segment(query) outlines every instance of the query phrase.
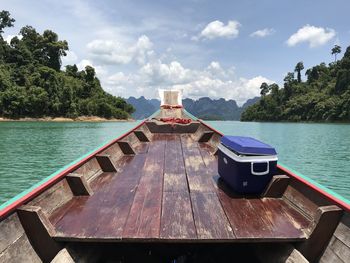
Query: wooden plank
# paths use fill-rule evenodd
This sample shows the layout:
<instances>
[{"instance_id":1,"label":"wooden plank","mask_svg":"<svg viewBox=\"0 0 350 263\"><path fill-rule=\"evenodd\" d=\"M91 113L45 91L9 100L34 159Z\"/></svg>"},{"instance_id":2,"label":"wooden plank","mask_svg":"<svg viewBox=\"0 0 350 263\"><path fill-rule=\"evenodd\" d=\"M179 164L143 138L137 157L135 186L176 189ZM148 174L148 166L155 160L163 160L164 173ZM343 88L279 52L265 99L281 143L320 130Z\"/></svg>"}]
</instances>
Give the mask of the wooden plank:
<instances>
[{"instance_id":1,"label":"wooden plank","mask_svg":"<svg viewBox=\"0 0 350 263\"><path fill-rule=\"evenodd\" d=\"M193 139L188 135L181 135L181 142L187 178L189 186L191 192L215 192L214 182L213 177L217 174L213 174L211 170L207 168L204 162L198 147L198 143L193 141Z\"/></svg>"},{"instance_id":2,"label":"wooden plank","mask_svg":"<svg viewBox=\"0 0 350 263\"><path fill-rule=\"evenodd\" d=\"M309 225L309 221L301 214L293 208L280 199L270 198L264 198L260 200L263 204L263 209L262 213L270 220L272 227L272 231L273 233L272 238L278 238L286 240L293 240L293 239L302 241L306 236L303 230Z\"/></svg>"},{"instance_id":3,"label":"wooden plank","mask_svg":"<svg viewBox=\"0 0 350 263\"><path fill-rule=\"evenodd\" d=\"M25 262L37 263L41 263L43 262L39 257L33 248L28 239L26 235L27 234L24 234L18 238L15 242L4 251L0 254L0 262L22 263Z\"/></svg>"},{"instance_id":4,"label":"wooden plank","mask_svg":"<svg viewBox=\"0 0 350 263\"><path fill-rule=\"evenodd\" d=\"M339 258L345 262L349 260L350 260L350 248L343 243L343 242L336 238L332 238L334 239L330 242L330 247L335 254L338 255Z\"/></svg>"},{"instance_id":5,"label":"wooden plank","mask_svg":"<svg viewBox=\"0 0 350 263\"><path fill-rule=\"evenodd\" d=\"M60 251L59 252L50 263L75 263L75 262L70 254L66 248L65 248Z\"/></svg>"},{"instance_id":6,"label":"wooden plank","mask_svg":"<svg viewBox=\"0 0 350 263\"><path fill-rule=\"evenodd\" d=\"M182 151L181 142L180 137L177 135L171 135L171 134L167 136L166 140L165 161L164 173L175 174L185 174L185 168Z\"/></svg>"},{"instance_id":7,"label":"wooden plank","mask_svg":"<svg viewBox=\"0 0 350 263\"><path fill-rule=\"evenodd\" d=\"M17 213L13 213L13 214L9 216L2 221L0 223L0 234L1 232L0 239L0 254L24 233L24 231L17 215Z\"/></svg>"},{"instance_id":8,"label":"wooden plank","mask_svg":"<svg viewBox=\"0 0 350 263\"><path fill-rule=\"evenodd\" d=\"M52 238L56 233L53 226L49 220L43 212L40 207L24 205L18 209L18 215L22 225L25 231L28 236L33 247L36 251L41 259L46 262L51 261L61 248L61 245L54 241Z\"/></svg>"},{"instance_id":9,"label":"wooden plank","mask_svg":"<svg viewBox=\"0 0 350 263\"><path fill-rule=\"evenodd\" d=\"M188 192L188 186L186 178L186 174L184 173L176 174L178 173L164 173L164 185L163 192Z\"/></svg>"},{"instance_id":10,"label":"wooden plank","mask_svg":"<svg viewBox=\"0 0 350 263\"><path fill-rule=\"evenodd\" d=\"M92 195L93 193L93 192L86 179L83 175L70 173L66 177L66 179L74 195Z\"/></svg>"},{"instance_id":11,"label":"wooden plank","mask_svg":"<svg viewBox=\"0 0 350 263\"><path fill-rule=\"evenodd\" d=\"M346 246L350 248L350 216L349 212L345 214L344 214L334 234L337 238L343 242Z\"/></svg>"},{"instance_id":12,"label":"wooden plank","mask_svg":"<svg viewBox=\"0 0 350 263\"><path fill-rule=\"evenodd\" d=\"M146 155L136 155L129 160L118 174L114 176L106 183L98 186L98 190L91 197L75 197L73 204L68 210L61 211L64 215L55 225L58 232L57 236L61 239L77 238L80 239L120 239L122 236L123 229L135 196L135 191L141 177Z\"/></svg>"},{"instance_id":13,"label":"wooden plank","mask_svg":"<svg viewBox=\"0 0 350 263\"><path fill-rule=\"evenodd\" d=\"M297 245L296 248L303 253L303 254L309 261L313 262L319 259L329 242L335 230L342 215L342 209L334 205L330 206L325 206L321 207L317 210L317 214L314 219L314 220L310 226L309 230L311 234L307 241Z\"/></svg>"},{"instance_id":14,"label":"wooden plank","mask_svg":"<svg viewBox=\"0 0 350 263\"><path fill-rule=\"evenodd\" d=\"M265 198L261 200L260 198L254 198L246 199L241 197L237 198L231 198L224 192L220 190L219 195L220 200L237 238L246 239L261 239L268 240L279 239L287 241L292 240L305 239L305 234L299 229L308 225L308 221L296 211L284 204L282 200L276 199Z\"/></svg>"},{"instance_id":15,"label":"wooden plank","mask_svg":"<svg viewBox=\"0 0 350 263\"><path fill-rule=\"evenodd\" d=\"M274 175L271 180L263 194L260 196L264 197L279 198L282 196L290 182L290 177L289 177L285 175Z\"/></svg>"},{"instance_id":16,"label":"wooden plank","mask_svg":"<svg viewBox=\"0 0 350 263\"><path fill-rule=\"evenodd\" d=\"M177 240L190 239L195 239L197 238L195 226L192 211L190 197L188 192L164 192L163 195L162 213L161 222L161 227L160 238Z\"/></svg>"},{"instance_id":17,"label":"wooden plank","mask_svg":"<svg viewBox=\"0 0 350 263\"><path fill-rule=\"evenodd\" d=\"M54 185L32 200L26 205L42 207L41 208L47 215L49 215L55 210L59 207L63 205L73 198L73 194L69 186L68 182L64 179L61 180Z\"/></svg>"},{"instance_id":18,"label":"wooden plank","mask_svg":"<svg viewBox=\"0 0 350 263\"><path fill-rule=\"evenodd\" d=\"M229 198L225 193L219 193L219 197L236 237L242 239L255 239L269 237L273 236L271 222L264 217L263 218L258 216L256 211L252 206L252 201L247 199L242 198L234 199ZM260 200L254 200L258 202Z\"/></svg>"},{"instance_id":19,"label":"wooden plank","mask_svg":"<svg viewBox=\"0 0 350 263\"><path fill-rule=\"evenodd\" d=\"M75 169L77 170L72 171L73 173L82 174L88 179L86 180L88 180L96 174L100 173L102 171L100 166L95 157L82 164L79 168Z\"/></svg>"},{"instance_id":20,"label":"wooden plank","mask_svg":"<svg viewBox=\"0 0 350 263\"><path fill-rule=\"evenodd\" d=\"M214 149L209 145L205 143L198 143L199 149L203 160L209 172L214 175L214 174L217 175L218 173L218 165L217 156L214 155Z\"/></svg>"},{"instance_id":21,"label":"wooden plank","mask_svg":"<svg viewBox=\"0 0 350 263\"><path fill-rule=\"evenodd\" d=\"M324 252L319 262L322 263L345 263L349 261L344 261L340 258L339 257L336 253L334 253L332 249L328 247Z\"/></svg>"},{"instance_id":22,"label":"wooden plank","mask_svg":"<svg viewBox=\"0 0 350 263\"><path fill-rule=\"evenodd\" d=\"M181 142L183 154L184 161L187 175L190 176L195 176L207 171L206 167L201 156L201 154L198 147L198 143L193 141L190 135L181 135Z\"/></svg>"},{"instance_id":23,"label":"wooden plank","mask_svg":"<svg viewBox=\"0 0 350 263\"><path fill-rule=\"evenodd\" d=\"M138 154L146 154L148 152L149 144L144 142L140 142L139 144L134 147L134 151Z\"/></svg>"},{"instance_id":24,"label":"wooden plank","mask_svg":"<svg viewBox=\"0 0 350 263\"><path fill-rule=\"evenodd\" d=\"M294 226L294 228L304 231L310 224L310 220L293 207L289 205L290 204L281 199L267 198L261 198L262 202L265 204L265 208L268 209L271 207L272 211L270 212L277 215L280 210L282 218L279 220L283 220L283 218Z\"/></svg>"},{"instance_id":25,"label":"wooden plank","mask_svg":"<svg viewBox=\"0 0 350 263\"><path fill-rule=\"evenodd\" d=\"M123 232L123 238L139 238L150 239L159 238L162 201L163 183L163 175L166 140L156 140L150 143L149 149L144 166L142 170L143 175L142 176L138 187L136 191L135 198L130 210Z\"/></svg>"},{"instance_id":26,"label":"wooden plank","mask_svg":"<svg viewBox=\"0 0 350 263\"><path fill-rule=\"evenodd\" d=\"M217 196L215 193L211 193L191 192L191 198L195 223L196 227L197 235L199 239L207 239L222 240L231 239L235 238L233 231Z\"/></svg>"}]
</instances>

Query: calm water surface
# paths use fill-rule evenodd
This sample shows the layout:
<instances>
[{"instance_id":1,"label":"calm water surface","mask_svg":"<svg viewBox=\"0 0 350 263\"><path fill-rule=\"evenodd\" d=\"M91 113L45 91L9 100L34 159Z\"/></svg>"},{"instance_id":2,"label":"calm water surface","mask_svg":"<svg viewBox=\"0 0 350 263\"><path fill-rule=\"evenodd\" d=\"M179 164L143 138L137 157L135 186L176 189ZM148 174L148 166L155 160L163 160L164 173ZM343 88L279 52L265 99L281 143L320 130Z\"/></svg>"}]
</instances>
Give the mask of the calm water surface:
<instances>
[{"instance_id":1,"label":"calm water surface","mask_svg":"<svg viewBox=\"0 0 350 263\"><path fill-rule=\"evenodd\" d=\"M4 202L74 160L104 143L120 135L138 124L134 122L78 123L22 122L0 122L0 204ZM279 160L288 166L310 177L347 198L350 199L350 125L344 124L307 124L285 123L246 123L227 121L213 121L207 123L226 134L251 136L264 141L276 147L279 155Z\"/></svg>"}]
</instances>

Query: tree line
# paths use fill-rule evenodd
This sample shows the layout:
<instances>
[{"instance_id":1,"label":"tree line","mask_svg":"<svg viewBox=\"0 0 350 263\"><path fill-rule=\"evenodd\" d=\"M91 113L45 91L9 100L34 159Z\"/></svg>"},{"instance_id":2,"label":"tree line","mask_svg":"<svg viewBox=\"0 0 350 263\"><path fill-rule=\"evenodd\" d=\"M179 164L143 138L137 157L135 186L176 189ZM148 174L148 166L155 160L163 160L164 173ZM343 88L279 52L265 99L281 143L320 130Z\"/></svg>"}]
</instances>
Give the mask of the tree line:
<instances>
[{"instance_id":1,"label":"tree line","mask_svg":"<svg viewBox=\"0 0 350 263\"><path fill-rule=\"evenodd\" d=\"M259 101L245 110L241 116L241 121L343 121L350 122L350 45L346 50L342 59L337 60L337 55L341 53L341 47L335 44L330 53L334 56L334 62L328 64L322 63L311 68L305 71L306 80L304 82L301 77L304 67L303 62L298 62L293 72L288 72L284 79L283 89L276 84L272 84L262 83L260 90L261 97Z\"/></svg>"},{"instance_id":2,"label":"tree line","mask_svg":"<svg viewBox=\"0 0 350 263\"><path fill-rule=\"evenodd\" d=\"M13 27L15 21L8 11L0 11L0 116L11 118L30 117L42 117L46 116L75 118L79 116L98 116L106 118L112 118L127 119L135 109L123 99L112 95L103 90L99 80L96 76L94 67L86 66L84 70L79 71L76 65L67 65L65 70L61 70L62 63L61 59L69 48L66 40L60 40L55 32L46 29L41 35L32 26L24 26L19 33L20 37L14 36L9 43L3 39L4 28Z\"/></svg>"}]
</instances>

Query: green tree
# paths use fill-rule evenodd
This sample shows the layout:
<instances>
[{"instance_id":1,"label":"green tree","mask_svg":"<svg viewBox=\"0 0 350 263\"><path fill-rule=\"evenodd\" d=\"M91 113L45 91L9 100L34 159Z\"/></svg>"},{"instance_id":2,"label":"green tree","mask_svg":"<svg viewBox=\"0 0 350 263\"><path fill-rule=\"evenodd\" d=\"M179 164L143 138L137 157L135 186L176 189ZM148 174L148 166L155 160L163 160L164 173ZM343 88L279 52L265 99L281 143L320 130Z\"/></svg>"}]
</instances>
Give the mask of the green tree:
<instances>
[{"instance_id":1,"label":"green tree","mask_svg":"<svg viewBox=\"0 0 350 263\"><path fill-rule=\"evenodd\" d=\"M112 95L104 91L93 67L87 66L85 70L79 71L76 65L67 65L65 71L61 71L61 58L66 55L68 48L68 42L59 40L58 34L50 30L46 30L41 34L29 25L24 27L19 31L23 38L13 37L9 45L1 36L4 28L13 25L14 20L7 11L1 11L0 16L0 115L12 118L25 117L59 116L68 117L75 117L83 115L92 115L110 118L128 118L135 109L123 99Z\"/></svg>"},{"instance_id":2,"label":"green tree","mask_svg":"<svg viewBox=\"0 0 350 263\"><path fill-rule=\"evenodd\" d=\"M332 56L333 54L335 58L334 62L338 61L337 60L337 54L340 54L341 52L341 47L338 45L336 45L332 48L331 52Z\"/></svg>"},{"instance_id":3,"label":"green tree","mask_svg":"<svg viewBox=\"0 0 350 263\"><path fill-rule=\"evenodd\" d=\"M68 45L67 41L59 41L58 39L58 35L54 32L50 30L45 30L43 34L43 40L42 38L43 44L42 43L45 59L45 63L47 66L59 71L61 67L61 58L62 56L66 56L66 52L64 52L68 50Z\"/></svg>"},{"instance_id":4,"label":"green tree","mask_svg":"<svg viewBox=\"0 0 350 263\"><path fill-rule=\"evenodd\" d=\"M7 11L4 10L0 12L0 37L2 38L1 34L3 33L5 28L8 27L13 27L14 25L15 19L14 19L10 17L10 13Z\"/></svg>"},{"instance_id":5,"label":"green tree","mask_svg":"<svg viewBox=\"0 0 350 263\"><path fill-rule=\"evenodd\" d=\"M260 94L262 97L266 96L269 91L269 87L267 83L265 82L263 82L260 87Z\"/></svg>"},{"instance_id":6,"label":"green tree","mask_svg":"<svg viewBox=\"0 0 350 263\"><path fill-rule=\"evenodd\" d=\"M304 68L303 62L298 62L295 67L294 71L297 72L297 80L300 84L301 82L301 72Z\"/></svg>"}]
</instances>

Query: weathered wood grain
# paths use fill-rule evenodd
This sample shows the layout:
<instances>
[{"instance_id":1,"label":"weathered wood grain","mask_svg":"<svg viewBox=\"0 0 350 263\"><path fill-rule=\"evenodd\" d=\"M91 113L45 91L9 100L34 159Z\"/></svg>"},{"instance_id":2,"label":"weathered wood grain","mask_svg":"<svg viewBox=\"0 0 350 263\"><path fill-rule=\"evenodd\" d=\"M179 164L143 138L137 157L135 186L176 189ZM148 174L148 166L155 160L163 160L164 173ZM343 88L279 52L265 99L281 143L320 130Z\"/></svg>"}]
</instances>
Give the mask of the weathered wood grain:
<instances>
[{"instance_id":1,"label":"weathered wood grain","mask_svg":"<svg viewBox=\"0 0 350 263\"><path fill-rule=\"evenodd\" d=\"M59 252L50 263L75 263L75 261L70 254L67 249L66 250L65 248L60 251Z\"/></svg>"},{"instance_id":2,"label":"weathered wood grain","mask_svg":"<svg viewBox=\"0 0 350 263\"><path fill-rule=\"evenodd\" d=\"M40 207L31 206L27 205L22 205L18 210L18 215L21 223L33 247L39 256L43 261L47 262L51 261L61 248L61 245L54 241L52 238L56 233L55 229Z\"/></svg>"},{"instance_id":3,"label":"weathered wood grain","mask_svg":"<svg viewBox=\"0 0 350 263\"><path fill-rule=\"evenodd\" d=\"M309 261L313 262L319 259L323 253L327 246L335 230L342 215L342 209L334 205L330 206L323 206L318 208L317 213L313 221L310 225L309 229L310 235L308 239L302 243L297 245L296 247Z\"/></svg>"},{"instance_id":4,"label":"weathered wood grain","mask_svg":"<svg viewBox=\"0 0 350 263\"><path fill-rule=\"evenodd\" d=\"M90 239L97 238L105 239L110 238L121 239L123 230L129 211L134 199L136 189L142 174L142 168L145 162L146 156L142 154L134 157L128 158L122 170L113 176L107 176L107 183L102 180L96 185L94 189L99 189L92 196L86 197L75 197L72 206L68 209L60 211L65 214L55 225L58 233L57 234L61 239L68 238Z\"/></svg>"},{"instance_id":5,"label":"weathered wood grain","mask_svg":"<svg viewBox=\"0 0 350 263\"><path fill-rule=\"evenodd\" d=\"M49 215L55 210L66 203L74 197L72 196L74 196L66 179L63 179L57 183L32 200L28 203L28 205L41 207L44 212L48 215Z\"/></svg>"},{"instance_id":6,"label":"weathered wood grain","mask_svg":"<svg viewBox=\"0 0 350 263\"><path fill-rule=\"evenodd\" d=\"M197 235L192 212L190 197L188 192L182 191L180 192L164 192L163 195L162 213L161 222L161 227L160 238L169 239L179 240L190 239L196 239Z\"/></svg>"},{"instance_id":7,"label":"weathered wood grain","mask_svg":"<svg viewBox=\"0 0 350 263\"><path fill-rule=\"evenodd\" d=\"M82 174L85 176L88 181L97 174L98 174L102 171L100 166L95 157L86 162L78 168L76 170L72 171L73 173Z\"/></svg>"},{"instance_id":8,"label":"weathered wood grain","mask_svg":"<svg viewBox=\"0 0 350 263\"><path fill-rule=\"evenodd\" d=\"M185 173L179 173L181 174L175 173L164 173L164 186L163 191L166 192L188 192L188 186L187 182L186 175Z\"/></svg>"},{"instance_id":9,"label":"weathered wood grain","mask_svg":"<svg viewBox=\"0 0 350 263\"><path fill-rule=\"evenodd\" d=\"M17 239L16 239L14 243L5 250L4 251L0 253L0 262L22 263L24 262L39 263L43 262L39 257L33 248L28 239L26 235L27 234L24 234Z\"/></svg>"},{"instance_id":10,"label":"weathered wood grain","mask_svg":"<svg viewBox=\"0 0 350 263\"><path fill-rule=\"evenodd\" d=\"M1 232L0 239L0 254L7 248L16 240L22 236L24 232L24 231L17 215L17 213L13 213L13 214L6 218L2 221L0 223L0 234Z\"/></svg>"},{"instance_id":11,"label":"weathered wood grain","mask_svg":"<svg viewBox=\"0 0 350 263\"><path fill-rule=\"evenodd\" d=\"M219 200L215 193L211 193L191 192L191 197L195 222L197 233L198 239L205 239L222 240L231 239L235 238L233 231L223 209L222 208Z\"/></svg>"},{"instance_id":12,"label":"weathered wood grain","mask_svg":"<svg viewBox=\"0 0 350 263\"><path fill-rule=\"evenodd\" d=\"M89 184L84 176L80 174L75 174L71 173L66 176L66 179L74 195L92 195L93 193L93 192Z\"/></svg>"},{"instance_id":13,"label":"weathered wood grain","mask_svg":"<svg viewBox=\"0 0 350 263\"><path fill-rule=\"evenodd\" d=\"M282 196L290 182L290 177L289 177L285 175L274 175L271 180L266 189L262 194L261 196L264 197L278 198L282 197Z\"/></svg>"},{"instance_id":14,"label":"weathered wood grain","mask_svg":"<svg viewBox=\"0 0 350 263\"><path fill-rule=\"evenodd\" d=\"M348 212L345 214L344 214L341 220L341 221L335 231L334 236L336 237L344 243L350 250L350 213Z\"/></svg>"},{"instance_id":15,"label":"weathered wood grain","mask_svg":"<svg viewBox=\"0 0 350 263\"><path fill-rule=\"evenodd\" d=\"M149 150L142 171L142 176L135 194L135 198L130 210L123 232L123 238L146 238L148 239L159 238L160 226L161 209L163 186L163 176L166 140L165 142L161 136L154 141L150 143Z\"/></svg>"},{"instance_id":16,"label":"weathered wood grain","mask_svg":"<svg viewBox=\"0 0 350 263\"><path fill-rule=\"evenodd\" d=\"M165 161L164 172L164 173L175 174L185 174L185 168L183 156L182 152L181 141L179 135L171 134L169 134L166 139Z\"/></svg>"}]
</instances>

